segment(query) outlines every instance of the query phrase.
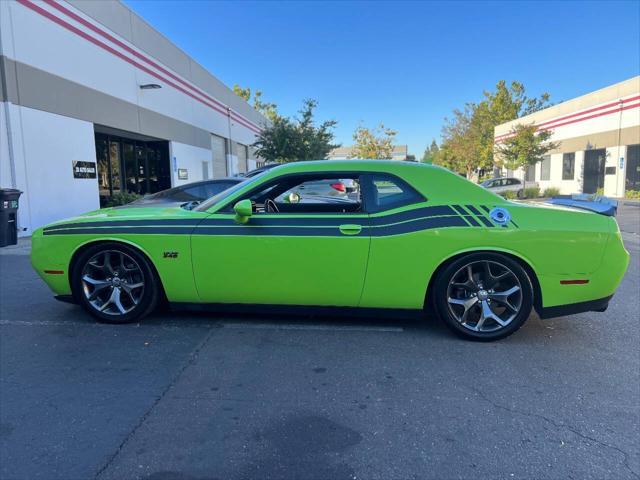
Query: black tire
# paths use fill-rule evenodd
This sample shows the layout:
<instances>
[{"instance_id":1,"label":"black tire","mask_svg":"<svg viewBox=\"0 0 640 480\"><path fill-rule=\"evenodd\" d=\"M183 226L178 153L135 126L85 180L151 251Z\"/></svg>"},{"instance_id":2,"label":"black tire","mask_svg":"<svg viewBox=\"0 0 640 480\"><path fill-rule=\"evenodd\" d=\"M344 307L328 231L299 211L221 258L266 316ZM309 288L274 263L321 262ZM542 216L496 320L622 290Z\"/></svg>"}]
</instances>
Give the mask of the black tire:
<instances>
[{"instance_id":1,"label":"black tire","mask_svg":"<svg viewBox=\"0 0 640 480\"><path fill-rule=\"evenodd\" d=\"M518 262L507 256L498 253L480 252L465 255L450 262L438 274L434 281L433 301L437 314L451 330L464 338L479 341L492 341L507 337L519 329L530 316L533 304L533 289L531 281L525 270ZM471 265L471 275L467 268ZM489 274L485 273L488 265ZM513 290L512 294L504 295ZM511 309L517 307L517 312ZM474 326L475 316L477 321Z\"/></svg>"},{"instance_id":2,"label":"black tire","mask_svg":"<svg viewBox=\"0 0 640 480\"><path fill-rule=\"evenodd\" d=\"M101 323L122 324L139 321L154 310L160 298L160 289L159 280L153 268L147 258L136 249L119 243L109 242L89 247L78 256L72 267L70 280L74 298L87 311ZM118 307L112 301L103 312L99 310L96 304L109 302L114 289L118 290ZM103 265L96 264L95 259L105 258L106 253L112 259L108 262L103 259ZM97 278L91 278L92 282L100 282L100 288L96 284L86 281L86 277L89 272ZM111 273L103 274L105 278L101 278L101 272L105 271L108 266L114 277L108 277ZM109 281L117 276L120 283L115 287ZM97 290L100 290L92 302L89 297ZM142 287L134 287L142 282ZM131 286L136 288L131 291Z\"/></svg>"},{"instance_id":3,"label":"black tire","mask_svg":"<svg viewBox=\"0 0 640 480\"><path fill-rule=\"evenodd\" d=\"M524 190L518 190L517 193L517 198L522 199L524 198Z\"/></svg>"}]
</instances>

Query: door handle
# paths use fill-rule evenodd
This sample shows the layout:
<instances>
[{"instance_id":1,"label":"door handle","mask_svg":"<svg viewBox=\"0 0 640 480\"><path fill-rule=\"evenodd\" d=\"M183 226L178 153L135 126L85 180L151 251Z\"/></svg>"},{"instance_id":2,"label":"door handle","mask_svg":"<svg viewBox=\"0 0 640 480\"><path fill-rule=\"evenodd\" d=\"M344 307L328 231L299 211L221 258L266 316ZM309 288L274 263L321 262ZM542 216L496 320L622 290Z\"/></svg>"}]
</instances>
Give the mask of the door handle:
<instances>
[{"instance_id":1,"label":"door handle","mask_svg":"<svg viewBox=\"0 0 640 480\"><path fill-rule=\"evenodd\" d=\"M351 224L344 224L339 226L340 232L345 235L355 235L359 234L362 230L362 226L361 225Z\"/></svg>"}]
</instances>

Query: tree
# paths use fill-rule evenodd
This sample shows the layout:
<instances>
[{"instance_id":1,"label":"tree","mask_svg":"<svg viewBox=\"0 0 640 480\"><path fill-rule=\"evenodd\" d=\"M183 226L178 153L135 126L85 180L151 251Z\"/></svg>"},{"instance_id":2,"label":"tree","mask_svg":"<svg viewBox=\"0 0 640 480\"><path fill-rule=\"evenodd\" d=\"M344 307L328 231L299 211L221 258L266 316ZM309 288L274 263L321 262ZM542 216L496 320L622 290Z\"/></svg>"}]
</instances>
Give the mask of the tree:
<instances>
[{"instance_id":1,"label":"tree","mask_svg":"<svg viewBox=\"0 0 640 480\"><path fill-rule=\"evenodd\" d=\"M439 151L439 148L434 138L429 147L426 148L422 158L420 161L423 163L432 164Z\"/></svg>"},{"instance_id":2,"label":"tree","mask_svg":"<svg viewBox=\"0 0 640 480\"><path fill-rule=\"evenodd\" d=\"M469 176L479 169L492 169L494 165L494 130L495 126L531 113L550 105L548 93L544 93L539 97L527 97L525 88L522 83L513 81L509 86L503 79L496 84L495 91L483 91L483 100L478 103L467 103L463 110L454 110L454 118L446 121L442 134L443 140L440 148L447 153L434 156L434 161L451 169Z\"/></svg>"},{"instance_id":3,"label":"tree","mask_svg":"<svg viewBox=\"0 0 640 480\"><path fill-rule=\"evenodd\" d=\"M332 144L334 137L332 130L338 122L331 120L323 122L317 126L313 115L318 103L314 100L308 99L303 102L303 108L299 111L300 117L292 119L280 116L274 116L271 125L265 126L253 145L256 149L256 154L267 161L283 163L298 161L324 159L328 153L339 145Z\"/></svg>"},{"instance_id":4,"label":"tree","mask_svg":"<svg viewBox=\"0 0 640 480\"><path fill-rule=\"evenodd\" d=\"M278 117L277 108L277 104L262 101L262 93L260 90L256 90L253 94L253 108L273 122L276 117ZM233 87L234 93L245 100L246 102L250 103L251 97L251 90L249 87L243 88L236 84Z\"/></svg>"},{"instance_id":5,"label":"tree","mask_svg":"<svg viewBox=\"0 0 640 480\"><path fill-rule=\"evenodd\" d=\"M437 163L459 173L465 174L467 178L471 178L472 174L479 168L480 164L478 157L479 134L477 126L474 122L475 104L467 104L463 110L455 110L453 119L447 121L443 129L443 143L442 148L443 154L436 157Z\"/></svg>"},{"instance_id":6,"label":"tree","mask_svg":"<svg viewBox=\"0 0 640 480\"><path fill-rule=\"evenodd\" d=\"M495 150L498 160L498 164L512 170L522 167L526 167L540 162L547 153L558 148L561 143L549 141L553 133L548 130L540 130L539 132L534 124L525 125L521 124L516 124L511 131L511 135L495 146Z\"/></svg>"},{"instance_id":7,"label":"tree","mask_svg":"<svg viewBox=\"0 0 640 480\"><path fill-rule=\"evenodd\" d=\"M354 145L349 158L364 159L391 159L394 147L393 143L397 132L386 127L381 123L378 128L372 130L360 125L355 131L353 135Z\"/></svg>"}]
</instances>

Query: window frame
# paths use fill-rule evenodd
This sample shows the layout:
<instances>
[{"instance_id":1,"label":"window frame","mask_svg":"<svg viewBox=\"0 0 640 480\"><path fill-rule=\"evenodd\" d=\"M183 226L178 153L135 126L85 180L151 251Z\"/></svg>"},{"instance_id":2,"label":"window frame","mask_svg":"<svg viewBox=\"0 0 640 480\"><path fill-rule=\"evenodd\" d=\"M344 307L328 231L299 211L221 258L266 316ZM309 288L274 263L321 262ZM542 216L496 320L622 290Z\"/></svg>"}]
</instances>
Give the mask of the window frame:
<instances>
[{"instance_id":1,"label":"window frame","mask_svg":"<svg viewBox=\"0 0 640 480\"><path fill-rule=\"evenodd\" d=\"M213 214L234 214L233 207L237 202L249 198L256 193L291 177L295 177L311 179L350 178L356 179L360 182L361 196L361 210L356 212L303 212L299 213L283 212L282 215L311 215L360 216L387 211L406 206L427 202L428 198L423 195L405 180L393 174L385 172L359 171L328 171L324 172L301 172L282 175L260 183L244 193L226 201ZM371 200L373 196L371 190L374 186L372 179L373 177L391 180L404 190L410 190L416 197L417 201L408 203L402 202L378 208L373 208ZM301 183L309 180L300 180ZM256 215L265 215L263 212Z\"/></svg>"}]
</instances>

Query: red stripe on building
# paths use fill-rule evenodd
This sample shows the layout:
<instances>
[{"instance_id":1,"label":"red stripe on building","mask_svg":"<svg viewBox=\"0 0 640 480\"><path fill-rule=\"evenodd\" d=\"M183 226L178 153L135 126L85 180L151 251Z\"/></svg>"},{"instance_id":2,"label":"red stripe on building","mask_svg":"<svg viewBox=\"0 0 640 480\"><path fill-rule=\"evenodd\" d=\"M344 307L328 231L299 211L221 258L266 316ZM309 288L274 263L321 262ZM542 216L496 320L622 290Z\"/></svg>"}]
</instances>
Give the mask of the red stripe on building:
<instances>
[{"instance_id":1,"label":"red stripe on building","mask_svg":"<svg viewBox=\"0 0 640 480\"><path fill-rule=\"evenodd\" d=\"M89 35L81 30L33 3L29 0L17 0L17 2L41 15L57 24L81 37L108 52L120 58L135 67L141 70L159 80L162 81L197 101L226 116L232 116L232 111L226 106L226 111L207 101L198 97L171 81L132 59L124 55L108 45ZM232 118L237 122L248 128L256 133L260 133L260 129L250 124L239 118Z\"/></svg>"},{"instance_id":2,"label":"red stripe on building","mask_svg":"<svg viewBox=\"0 0 640 480\"><path fill-rule=\"evenodd\" d=\"M133 49L121 41L75 13L57 2L53 0L42 0L47 4L107 39L138 58L162 72L189 89L221 107L227 110L229 107L216 99L210 96L205 92L183 80L152 60L148 57ZM236 117L241 121L245 121L257 127L255 124L245 117L231 110L231 114Z\"/></svg>"},{"instance_id":3,"label":"red stripe on building","mask_svg":"<svg viewBox=\"0 0 640 480\"><path fill-rule=\"evenodd\" d=\"M544 124L537 125L537 131L544 130L551 130L558 127L580 122L603 116L609 115L613 113L617 113L626 110L640 107L640 103L631 105L619 106L614 109L588 116L575 119L562 123L556 123L559 119L547 123L554 123L551 125L547 126L543 126ZM514 135L513 133L508 133L495 138L493 142L499 142ZM613 105L625 105L621 102L617 102ZM628 101L636 100L640 97L634 97ZM584 114L586 112L582 112L580 115Z\"/></svg>"}]
</instances>

